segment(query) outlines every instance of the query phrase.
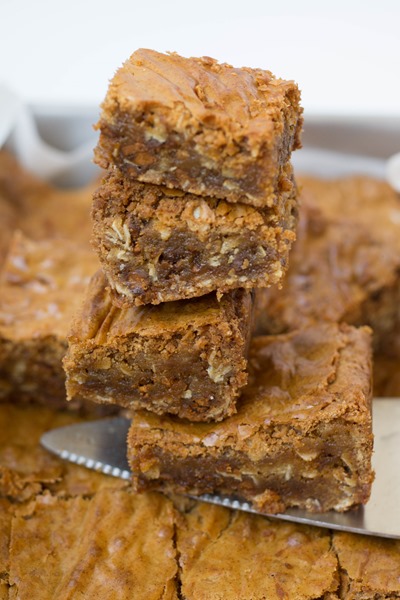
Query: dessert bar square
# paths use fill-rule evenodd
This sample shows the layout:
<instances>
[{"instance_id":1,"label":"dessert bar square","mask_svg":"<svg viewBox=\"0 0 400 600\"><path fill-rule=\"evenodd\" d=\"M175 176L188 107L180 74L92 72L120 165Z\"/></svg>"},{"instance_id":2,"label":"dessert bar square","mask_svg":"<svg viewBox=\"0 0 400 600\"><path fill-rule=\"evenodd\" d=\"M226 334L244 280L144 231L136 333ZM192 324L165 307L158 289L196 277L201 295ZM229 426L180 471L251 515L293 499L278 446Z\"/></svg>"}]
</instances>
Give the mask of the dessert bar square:
<instances>
[{"instance_id":1,"label":"dessert bar square","mask_svg":"<svg viewBox=\"0 0 400 600\"><path fill-rule=\"evenodd\" d=\"M25 169L18 162L10 153L0 150L0 214L2 227L4 217L7 224L7 235L15 229L19 229L32 240L37 240L53 238L65 238L78 240L80 244L88 244L91 232L90 210L92 193L99 183L94 181L85 186L72 189L60 189L42 180ZM4 244L4 239L0 239L0 252Z\"/></svg>"},{"instance_id":2,"label":"dessert bar square","mask_svg":"<svg viewBox=\"0 0 400 600\"><path fill-rule=\"evenodd\" d=\"M10 553L10 583L15 596L23 600L34 598L49 600L56 598L114 598L142 600L157 599L178 600L176 588L177 569L176 550L174 540L175 512L171 502L157 494L137 496L127 492L105 490L90 498L59 499L49 496L40 496L23 512L15 516L12 522Z\"/></svg>"},{"instance_id":3,"label":"dessert bar square","mask_svg":"<svg viewBox=\"0 0 400 600\"><path fill-rule=\"evenodd\" d=\"M253 338L249 359L251 369L249 382L237 404L237 413L220 423L194 424L139 411L134 416L128 438L128 455L136 490L155 489L188 494L214 493L239 497L265 512L281 512L286 508L295 506L316 512L330 510L344 511L368 500L372 481L371 456L373 443L371 421L371 370L370 331L367 327L358 329L345 325L324 324L284 335Z\"/></svg>"},{"instance_id":4,"label":"dessert bar square","mask_svg":"<svg viewBox=\"0 0 400 600\"><path fill-rule=\"evenodd\" d=\"M256 300L256 326L259 333L279 333L302 327L310 323L324 321L338 322L342 321L355 325L370 325L374 333L374 348L380 352L386 352L388 347L388 337L396 327L400 328L400 196L385 182L366 177L351 177L342 179L326 181L313 178L299 178L299 186L301 190L300 215L296 241L291 251L289 268L281 290L274 288L258 290Z\"/></svg>"},{"instance_id":5,"label":"dessert bar square","mask_svg":"<svg viewBox=\"0 0 400 600\"><path fill-rule=\"evenodd\" d=\"M83 308L76 317L69 338L69 350L64 362L67 379L68 399L83 398L102 403L113 403L131 409L144 408L160 414L171 413L194 421L219 420L235 411L236 396L247 381L247 347L252 324L252 295L243 289L224 294L219 301L215 293L195 299L121 309L113 304L104 274L100 270L92 279Z\"/></svg>"},{"instance_id":6,"label":"dessert bar square","mask_svg":"<svg viewBox=\"0 0 400 600\"><path fill-rule=\"evenodd\" d=\"M35 242L16 232L2 274L0 285L0 400L31 401L65 405L65 378L62 367L62 360L67 348L67 335L72 316L80 304L89 279L98 264L96 257L87 245L60 239L46 240Z\"/></svg>"},{"instance_id":7,"label":"dessert bar square","mask_svg":"<svg viewBox=\"0 0 400 600\"><path fill-rule=\"evenodd\" d=\"M215 290L225 292L239 287L248 288L261 287L279 283L287 269L289 250L294 239L297 213L296 189L291 168L281 177L279 196L275 207L260 209L240 203L230 204L224 200L202 197L161 186L129 181L116 169L110 172L94 195L93 213L94 225L93 243L114 294L115 302L122 306L164 302L200 296Z\"/></svg>"},{"instance_id":8,"label":"dessert bar square","mask_svg":"<svg viewBox=\"0 0 400 600\"><path fill-rule=\"evenodd\" d=\"M300 147L300 133L302 125L302 110L299 105L300 94L295 82L275 78L269 71L246 68L236 68L207 57L199 58L184 58L175 53L161 54L152 50L139 49L119 69L110 83L98 125L100 136L94 159L103 168L118 167L127 177L150 183L159 184L201 195L259 206L269 206L275 202L278 179L293 150Z\"/></svg>"},{"instance_id":9,"label":"dessert bar square","mask_svg":"<svg viewBox=\"0 0 400 600\"><path fill-rule=\"evenodd\" d=\"M182 598L186 600L210 599L223 600L276 600L289 599L318 600L323 598L333 600L336 596L327 595L337 590L337 559L331 548L330 534L327 530L274 520L199 502L185 512L183 522L178 524L177 534Z\"/></svg>"},{"instance_id":10,"label":"dessert bar square","mask_svg":"<svg viewBox=\"0 0 400 600\"><path fill-rule=\"evenodd\" d=\"M366 599L383 600L400 598L400 540L379 538L342 532L332 532L332 546L338 557L340 568L340 597L345 600Z\"/></svg>"}]
</instances>

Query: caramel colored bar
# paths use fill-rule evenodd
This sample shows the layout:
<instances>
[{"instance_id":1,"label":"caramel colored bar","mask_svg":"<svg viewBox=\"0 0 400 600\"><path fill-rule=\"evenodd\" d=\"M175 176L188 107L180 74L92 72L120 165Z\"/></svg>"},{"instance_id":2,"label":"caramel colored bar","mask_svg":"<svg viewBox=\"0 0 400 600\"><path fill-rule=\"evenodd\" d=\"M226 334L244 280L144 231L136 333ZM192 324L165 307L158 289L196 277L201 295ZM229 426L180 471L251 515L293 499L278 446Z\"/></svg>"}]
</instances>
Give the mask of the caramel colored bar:
<instances>
[{"instance_id":1,"label":"caramel colored bar","mask_svg":"<svg viewBox=\"0 0 400 600\"><path fill-rule=\"evenodd\" d=\"M219 420L235 411L236 396L247 381L247 348L252 322L252 296L245 289L224 294L219 302L215 293L195 299L161 304L155 307L150 305L121 309L113 305L105 276L100 270L92 279L83 309L76 317L69 340L69 350L64 363L67 376L67 393L69 399L83 398L102 403L112 403L133 409L144 408L160 414L169 413L194 421Z\"/></svg>"},{"instance_id":2,"label":"caramel colored bar","mask_svg":"<svg viewBox=\"0 0 400 600\"><path fill-rule=\"evenodd\" d=\"M109 173L95 194L93 207L94 229L93 241L113 292L115 302L121 306L152 304L200 296L215 290L225 292L239 287L246 288L269 286L280 282L287 268L289 251L293 240L297 217L296 187L293 181L292 170L290 166L280 180L280 192L275 207L259 209L243 204L231 204L223 200L201 197L160 186L129 181L116 170Z\"/></svg>"},{"instance_id":3,"label":"caramel colored bar","mask_svg":"<svg viewBox=\"0 0 400 600\"><path fill-rule=\"evenodd\" d=\"M272 288L258 291L256 301L256 323L259 333L279 333L292 330L314 322L326 321L335 322L341 321L356 325L370 325L374 332L374 346L379 351L386 351L389 338L396 326L400 328L400 314L398 309L400 297L400 203L398 195L387 183L367 177L351 177L351 178L327 181L310 178L299 179L299 185L302 190L300 216L296 242L291 252L289 269L281 290Z\"/></svg>"},{"instance_id":4,"label":"caramel colored bar","mask_svg":"<svg viewBox=\"0 0 400 600\"><path fill-rule=\"evenodd\" d=\"M0 252L6 248L4 237L11 238L10 234L16 229L21 230L29 238L36 241L44 239L63 238L78 240L80 244L88 244L91 232L90 212L91 198L97 183L92 182L86 186L73 189L60 189L42 180L23 168L10 153L0 150L0 228L7 228L0 241Z\"/></svg>"},{"instance_id":5,"label":"caramel colored bar","mask_svg":"<svg viewBox=\"0 0 400 600\"><path fill-rule=\"evenodd\" d=\"M334 593L337 588L337 559L331 548L329 532L316 527L307 527L296 524L282 522L197 502L185 515L183 522L179 523L177 539L179 555L182 598L186 600L212 599L223 600L281 600L285 599L320 600L333 600L338 598Z\"/></svg>"},{"instance_id":6,"label":"caramel colored bar","mask_svg":"<svg viewBox=\"0 0 400 600\"><path fill-rule=\"evenodd\" d=\"M366 599L383 600L400 598L400 540L378 538L352 534L344 532L333 532L332 546L337 555L340 566L340 597L345 600Z\"/></svg>"},{"instance_id":7,"label":"caramel colored bar","mask_svg":"<svg viewBox=\"0 0 400 600\"><path fill-rule=\"evenodd\" d=\"M0 286L0 401L33 401L61 405L65 405L65 378L62 367L62 359L67 349L67 335L72 316L82 301L84 292L91 274L98 264L95 256L86 245L81 245L77 242L58 239L33 242L16 231L3 271Z\"/></svg>"},{"instance_id":8,"label":"caramel colored bar","mask_svg":"<svg viewBox=\"0 0 400 600\"><path fill-rule=\"evenodd\" d=\"M141 411L135 414L128 438L128 456L137 490L156 489L196 495L207 493L234 495L251 502L261 511L276 512L295 506L316 512L330 510L344 511L368 500L372 480L371 461L372 445L370 332L368 328L357 329L344 325L326 324L285 335L254 338L250 354L250 381L237 404L237 413L218 424L191 424Z\"/></svg>"},{"instance_id":9,"label":"caramel colored bar","mask_svg":"<svg viewBox=\"0 0 400 600\"><path fill-rule=\"evenodd\" d=\"M299 137L302 125L302 110L299 105L300 93L294 82L275 78L270 72L259 69L236 68L207 57L199 58L183 58L175 53L163 54L150 50L138 49L117 72L111 82L103 105L99 123L100 137L94 159L103 168L117 167L129 178L194 193L257 206L269 206L275 203L278 179L293 150L300 147Z\"/></svg>"},{"instance_id":10,"label":"caramel colored bar","mask_svg":"<svg viewBox=\"0 0 400 600\"><path fill-rule=\"evenodd\" d=\"M136 496L127 492L104 490L90 499L79 498L60 499L49 496L39 496L24 514L18 515L13 519L10 552L10 584L17 597L23 600L38 598L42 600L76 598L113 598L143 600L162 598L166 600L178 600L176 589L177 564L174 543L174 510L172 504L160 495Z\"/></svg>"}]
</instances>

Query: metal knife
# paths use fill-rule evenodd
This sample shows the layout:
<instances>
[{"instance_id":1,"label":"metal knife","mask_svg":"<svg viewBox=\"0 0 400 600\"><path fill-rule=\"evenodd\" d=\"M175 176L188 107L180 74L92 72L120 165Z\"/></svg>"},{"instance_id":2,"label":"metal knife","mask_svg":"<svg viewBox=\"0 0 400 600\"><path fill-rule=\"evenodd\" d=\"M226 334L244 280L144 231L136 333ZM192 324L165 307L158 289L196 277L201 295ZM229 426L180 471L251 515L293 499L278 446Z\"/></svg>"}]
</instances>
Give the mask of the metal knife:
<instances>
[{"instance_id":1,"label":"metal knife","mask_svg":"<svg viewBox=\"0 0 400 600\"><path fill-rule=\"evenodd\" d=\"M376 475L369 502L363 507L343 513L333 511L317 514L294 508L278 514L264 516L357 533L400 539L400 398L380 398L373 401L373 424L375 440L373 460L373 465ZM129 480L131 476L126 456L126 439L130 423L128 419L116 417L63 427L49 431L42 436L41 443L48 450L64 459L110 475ZM253 513L257 513L248 502L242 502L235 498L206 494L195 499Z\"/></svg>"}]
</instances>

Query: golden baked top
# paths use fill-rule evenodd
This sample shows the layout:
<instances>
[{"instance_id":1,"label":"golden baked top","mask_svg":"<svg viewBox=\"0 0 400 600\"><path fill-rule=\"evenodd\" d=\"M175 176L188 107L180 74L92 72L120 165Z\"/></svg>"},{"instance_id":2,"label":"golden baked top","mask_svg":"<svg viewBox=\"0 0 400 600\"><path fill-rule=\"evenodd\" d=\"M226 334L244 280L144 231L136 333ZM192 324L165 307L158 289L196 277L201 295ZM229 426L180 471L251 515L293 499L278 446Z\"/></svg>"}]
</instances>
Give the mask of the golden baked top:
<instances>
[{"instance_id":1,"label":"golden baked top","mask_svg":"<svg viewBox=\"0 0 400 600\"><path fill-rule=\"evenodd\" d=\"M66 338L72 316L83 299L83 294L91 276L98 266L97 258L87 245L64 239L50 239L39 241L29 240L18 230L14 236L0 279L0 335L10 339L29 339L35 337L49 335L58 335Z\"/></svg>"},{"instance_id":2,"label":"golden baked top","mask_svg":"<svg viewBox=\"0 0 400 600\"><path fill-rule=\"evenodd\" d=\"M121 111L129 110L134 106L136 111L150 111L155 108L165 107L171 119L176 120L179 114L185 119L191 119L213 128L220 126L234 130L246 129L246 135L256 138L260 136L260 130L274 130L276 116L282 109L290 96L299 101L299 92L295 83L277 78L266 70L246 68L235 68L227 64L221 64L209 57L195 58L184 58L175 53L164 54L148 49L139 49L130 57L118 71L111 82L103 108L104 113L113 113L115 102L119 102Z\"/></svg>"},{"instance_id":3,"label":"golden baked top","mask_svg":"<svg viewBox=\"0 0 400 600\"><path fill-rule=\"evenodd\" d=\"M372 317L379 316L379 309L385 311L385 294L375 299L374 295L398 286L400 266L400 197L387 183L367 177L354 176L336 180L325 180L309 177L298 177L301 192L300 215L296 241L291 251L289 268L281 290L274 288L259 291L256 301L256 314L263 331L278 333L323 320L335 322L340 321L356 324L372 323ZM380 321L379 328L385 327L386 314Z\"/></svg>"}]
</instances>

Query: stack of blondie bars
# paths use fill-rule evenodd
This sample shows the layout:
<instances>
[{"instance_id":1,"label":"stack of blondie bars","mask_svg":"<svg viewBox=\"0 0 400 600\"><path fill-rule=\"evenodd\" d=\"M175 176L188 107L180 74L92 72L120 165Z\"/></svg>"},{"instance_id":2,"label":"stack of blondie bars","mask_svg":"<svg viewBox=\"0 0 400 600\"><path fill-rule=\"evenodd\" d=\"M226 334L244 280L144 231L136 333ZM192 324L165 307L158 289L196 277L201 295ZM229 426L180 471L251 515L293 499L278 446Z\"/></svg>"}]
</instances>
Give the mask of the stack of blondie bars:
<instances>
[{"instance_id":1,"label":"stack of blondie bars","mask_svg":"<svg viewBox=\"0 0 400 600\"><path fill-rule=\"evenodd\" d=\"M298 147L302 118L297 86L258 69L236 69L208 58L190 59L140 49L122 66L110 84L98 127L101 131L95 160L107 172L93 199L94 244L103 268L92 278L83 308L74 321L65 362L68 399L83 398L106 404L117 404L134 411L127 449L137 490L156 489L197 495L208 492L235 495L270 513L293 505L316 511L347 509L368 499L372 478L371 385L370 330L336 323L316 323L279 335L251 337L254 290L280 284L288 264L288 257L296 226L297 192L290 161L291 152Z\"/></svg>"}]
</instances>

